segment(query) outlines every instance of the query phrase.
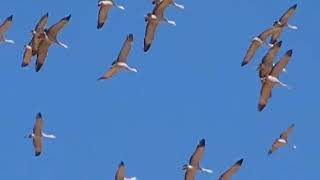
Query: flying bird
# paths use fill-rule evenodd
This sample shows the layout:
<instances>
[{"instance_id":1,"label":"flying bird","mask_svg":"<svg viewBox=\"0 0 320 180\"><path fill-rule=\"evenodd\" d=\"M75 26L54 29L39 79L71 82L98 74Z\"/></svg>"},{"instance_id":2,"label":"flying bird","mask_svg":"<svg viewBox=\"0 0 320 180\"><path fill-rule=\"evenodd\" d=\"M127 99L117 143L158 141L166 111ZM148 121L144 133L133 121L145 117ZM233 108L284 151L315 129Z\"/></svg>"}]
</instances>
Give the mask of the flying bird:
<instances>
[{"instance_id":1,"label":"flying bird","mask_svg":"<svg viewBox=\"0 0 320 180\"><path fill-rule=\"evenodd\" d=\"M290 18L294 15L297 7L297 4L295 4L289 8L280 18L280 19L273 24L274 27L279 27L278 30L273 33L271 38L270 43L273 44L278 40L280 36L283 31L284 28L287 27L291 29L298 29L298 27L296 26L290 25L288 22Z\"/></svg>"},{"instance_id":2,"label":"flying bird","mask_svg":"<svg viewBox=\"0 0 320 180\"><path fill-rule=\"evenodd\" d=\"M23 57L23 61L21 65L23 67L28 66L30 63L32 59L32 56L34 56L37 54L40 42L43 40L44 35L45 27L47 23L49 14L47 12L46 14L42 16L40 20L38 22L34 30L32 30L32 38L30 42L26 45L25 46Z\"/></svg>"},{"instance_id":3,"label":"flying bird","mask_svg":"<svg viewBox=\"0 0 320 180\"><path fill-rule=\"evenodd\" d=\"M264 31L259 35L258 36L253 38L244 58L242 62L241 66L246 66L244 65L248 64L255 54L257 50L257 49L261 47L263 43L265 43L270 47L272 47L272 45L267 43L266 41L268 37L272 35L275 31L276 31L281 27L278 27L274 26Z\"/></svg>"},{"instance_id":4,"label":"flying bird","mask_svg":"<svg viewBox=\"0 0 320 180\"><path fill-rule=\"evenodd\" d=\"M34 30L32 30L32 38L31 42L32 52L32 56L35 56L37 54L40 42L44 39L43 36L44 38L43 34L45 33L45 29L48 21L49 14L47 13L41 17L36 26Z\"/></svg>"},{"instance_id":5,"label":"flying bird","mask_svg":"<svg viewBox=\"0 0 320 180\"><path fill-rule=\"evenodd\" d=\"M281 47L282 43L282 41L278 41L272 48L271 47L265 56L263 57L262 61L259 66L259 75L260 79L262 79L266 77L271 71L273 67L273 61L276 56L278 53Z\"/></svg>"},{"instance_id":6,"label":"flying bird","mask_svg":"<svg viewBox=\"0 0 320 180\"><path fill-rule=\"evenodd\" d=\"M183 170L186 171L185 174L185 180L195 180L195 175L198 170L199 170L202 172L212 173L212 170L208 169L207 169L200 167L200 161L204 152L205 146L205 139L201 139L195 151L191 157L188 164L183 165Z\"/></svg>"},{"instance_id":7,"label":"flying bird","mask_svg":"<svg viewBox=\"0 0 320 180\"><path fill-rule=\"evenodd\" d=\"M147 52L150 48L154 39L155 33L160 21L157 16L149 12L145 18L146 23L147 22L146 30L145 30L144 47L144 52Z\"/></svg>"},{"instance_id":8,"label":"flying bird","mask_svg":"<svg viewBox=\"0 0 320 180\"><path fill-rule=\"evenodd\" d=\"M264 79L260 79L264 81L261 89L259 102L258 105L258 111L262 111L265 107L271 95L272 89L275 85L280 85L285 87L289 87L287 85L283 83L278 79L280 74L288 63L291 58L292 54L292 50L288 50L281 60L278 61L273 67L269 75L267 75Z\"/></svg>"},{"instance_id":9,"label":"flying bird","mask_svg":"<svg viewBox=\"0 0 320 180\"><path fill-rule=\"evenodd\" d=\"M219 178L219 180L229 180L233 174L235 174L240 168L243 162L243 159L239 159L241 160L238 160L235 164L222 174Z\"/></svg>"},{"instance_id":10,"label":"flying bird","mask_svg":"<svg viewBox=\"0 0 320 180\"><path fill-rule=\"evenodd\" d=\"M15 42L12 40L6 39L5 36L6 31L9 29L12 23L13 17L13 15L12 15L8 17L7 17L5 21L0 25L0 42L3 42L12 44Z\"/></svg>"},{"instance_id":11,"label":"flying bird","mask_svg":"<svg viewBox=\"0 0 320 180\"><path fill-rule=\"evenodd\" d=\"M135 180L138 178L134 177L125 177L125 165L123 161L121 161L118 167L118 169L115 176L115 180Z\"/></svg>"},{"instance_id":12,"label":"flying bird","mask_svg":"<svg viewBox=\"0 0 320 180\"><path fill-rule=\"evenodd\" d=\"M42 131L43 123L43 119L41 113L38 113L36 117L36 121L33 129L33 133L25 137L30 138L34 139L33 140L33 144L35 149L35 156L39 156L41 154L42 150L42 137L48 138L50 139L54 139L57 137L51 134L47 134Z\"/></svg>"},{"instance_id":13,"label":"flying bird","mask_svg":"<svg viewBox=\"0 0 320 180\"><path fill-rule=\"evenodd\" d=\"M274 152L281 147L282 147L287 144L288 144L288 137L292 132L295 125L293 124L291 124L287 130L281 133L279 138L278 138L273 142L272 147L268 152L268 155L270 155Z\"/></svg>"},{"instance_id":14,"label":"flying bird","mask_svg":"<svg viewBox=\"0 0 320 180\"><path fill-rule=\"evenodd\" d=\"M159 8L164 9L171 5L172 5L180 9L184 9L184 6L175 2L174 0L153 0L152 3L153 4L157 6L155 7L159 6Z\"/></svg>"},{"instance_id":15,"label":"flying bird","mask_svg":"<svg viewBox=\"0 0 320 180\"><path fill-rule=\"evenodd\" d=\"M115 4L114 0L100 0L98 3L98 7L100 7L98 16L98 20L97 29L101 29L105 23L108 16L108 13L111 7L115 6L122 10L126 9L123 7L125 6Z\"/></svg>"},{"instance_id":16,"label":"flying bird","mask_svg":"<svg viewBox=\"0 0 320 180\"><path fill-rule=\"evenodd\" d=\"M120 52L117 59L112 64L110 69L101 77L97 80L102 80L111 78L112 76L122 69L125 69L129 71L136 72L137 72L137 69L130 67L127 63L127 59L131 49L133 42L133 34L129 34L126 38L126 39Z\"/></svg>"},{"instance_id":17,"label":"flying bird","mask_svg":"<svg viewBox=\"0 0 320 180\"><path fill-rule=\"evenodd\" d=\"M70 15L63 18L58 22L50 27L49 29L45 29L44 36L43 34L44 38L39 45L38 51L37 53L36 68L36 72L38 72L40 70L44 63L47 56L49 47L54 43L55 43L65 48L68 48L68 46L64 44L57 39L57 36L58 34L65 25L70 21L71 15Z\"/></svg>"}]
</instances>

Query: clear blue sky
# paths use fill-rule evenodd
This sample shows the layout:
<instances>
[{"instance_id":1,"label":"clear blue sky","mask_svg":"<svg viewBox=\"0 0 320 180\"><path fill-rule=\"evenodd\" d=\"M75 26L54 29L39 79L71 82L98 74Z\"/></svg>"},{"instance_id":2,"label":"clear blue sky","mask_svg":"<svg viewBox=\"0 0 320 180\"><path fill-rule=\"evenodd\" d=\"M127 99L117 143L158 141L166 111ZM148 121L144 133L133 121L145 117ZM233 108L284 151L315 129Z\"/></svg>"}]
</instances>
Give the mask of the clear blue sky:
<instances>
[{"instance_id":1,"label":"clear blue sky","mask_svg":"<svg viewBox=\"0 0 320 180\"><path fill-rule=\"evenodd\" d=\"M143 53L143 41L145 28L144 15L152 9L151 1L147 0L134 1L118 0L127 10L112 9L108 21L102 30L96 30L98 8L97 1L26 1L2 0L0 17L1 21L9 15L14 15L12 28L7 32L7 37L16 41L14 45L0 44L0 80L1 84L0 103L0 132L1 146L0 179L18 180L23 179L44 180L92 180L113 179L118 163L122 160L126 163L128 176L136 176L141 180L183 179L184 173L180 167L188 161L200 138L207 139L206 150L201 164L214 170L212 175L198 173L197 180L214 180L238 159L244 158L243 166L233 179L260 180L287 180L316 179L320 157L319 130L319 105L320 91L318 69L320 65L317 54L319 50L319 1L299 1L296 15L289 22L300 27L297 31L286 29L282 36L283 44L279 55L284 54L286 50L293 48L293 58L287 69L288 73L282 75L281 79L294 88L290 91L284 88L274 89L272 98L263 112L257 112L257 105L260 89L258 74L255 69L267 49L260 49L251 63L242 69L240 65L252 37L271 25L289 7L298 1L258 0L248 0L198 1L176 0L186 7L184 11L171 7L166 12L168 18L177 21L176 27L164 24L158 29L154 43L147 54ZM41 72L35 74L34 63L28 68L19 68L22 60L23 47L31 38L30 30L34 27L39 18L49 11L49 25L53 24L65 15L72 14L71 21L60 34L60 39L70 46L69 50L53 45L50 49L48 58ZM135 41L128 63L138 69L138 73L121 72L110 80L99 82L95 79L101 76L117 56L127 33L133 33ZM42 112L45 121L44 128L46 132L56 134L57 139L44 141L43 153L39 158L34 157L32 141L23 137L32 130L35 116L38 111ZM288 141L297 145L295 152L289 145L267 158L267 152L275 138L292 123L296 123L296 129Z\"/></svg>"}]
</instances>

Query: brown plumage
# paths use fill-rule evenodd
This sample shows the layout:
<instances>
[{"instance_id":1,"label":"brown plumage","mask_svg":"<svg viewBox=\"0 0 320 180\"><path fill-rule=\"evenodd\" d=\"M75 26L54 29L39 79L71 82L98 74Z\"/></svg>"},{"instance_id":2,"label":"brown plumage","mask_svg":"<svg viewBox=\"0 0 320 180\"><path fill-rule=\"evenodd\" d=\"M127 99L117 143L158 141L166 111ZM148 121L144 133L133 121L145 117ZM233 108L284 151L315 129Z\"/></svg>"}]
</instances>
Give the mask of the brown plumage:
<instances>
[{"instance_id":1,"label":"brown plumage","mask_svg":"<svg viewBox=\"0 0 320 180\"><path fill-rule=\"evenodd\" d=\"M241 160L238 160L235 164L222 174L219 178L219 180L229 180L231 176L237 172L240 168L243 162L243 159L239 159Z\"/></svg>"},{"instance_id":2,"label":"brown plumage","mask_svg":"<svg viewBox=\"0 0 320 180\"><path fill-rule=\"evenodd\" d=\"M247 51L245 56L242 62L241 66L243 66L249 63L255 54L257 50L257 49L261 47L263 43L266 43L267 38L272 35L275 31L277 31L279 27L272 27L264 31L258 36L256 37L252 40L248 50Z\"/></svg>"},{"instance_id":3,"label":"brown plumage","mask_svg":"<svg viewBox=\"0 0 320 180\"><path fill-rule=\"evenodd\" d=\"M98 80L108 79L118 72L123 68L131 71L135 71L136 72L137 70L128 66L127 63L127 59L132 47L133 41L133 34L129 34L126 39L120 52L118 56L117 60L114 61L108 71L101 77Z\"/></svg>"},{"instance_id":4,"label":"brown plumage","mask_svg":"<svg viewBox=\"0 0 320 180\"><path fill-rule=\"evenodd\" d=\"M200 161L204 152L205 146L205 139L201 139L198 145L197 146L195 151L191 157L189 161L189 164L183 166L183 170L185 170L185 176L184 180L195 180L195 177L196 173L200 167ZM188 165L190 165L192 166L192 168L188 168Z\"/></svg>"},{"instance_id":5,"label":"brown plumage","mask_svg":"<svg viewBox=\"0 0 320 180\"><path fill-rule=\"evenodd\" d=\"M272 147L268 152L268 155L270 155L281 147L285 146L284 145L288 144L288 137L292 132L295 125L293 124L291 124L287 129L287 130L281 133L279 138L278 138L273 142Z\"/></svg>"},{"instance_id":6,"label":"brown plumage","mask_svg":"<svg viewBox=\"0 0 320 180\"><path fill-rule=\"evenodd\" d=\"M263 57L262 61L259 66L259 77L262 78L266 77L271 71L273 67L273 61L276 56L278 53L281 47L282 43L282 41L279 41L281 42L277 42L272 48L271 47L265 56Z\"/></svg>"},{"instance_id":7,"label":"brown plumage","mask_svg":"<svg viewBox=\"0 0 320 180\"><path fill-rule=\"evenodd\" d=\"M272 82L266 78L263 83L260 94L260 97L258 105L258 111L262 111L265 107L266 106L271 95L272 89L276 84L277 83ZM277 64L274 65L269 75L273 77L278 78L280 74L288 63L291 58L292 54L292 50L288 50L281 60L278 61Z\"/></svg>"},{"instance_id":8,"label":"brown plumage","mask_svg":"<svg viewBox=\"0 0 320 180\"><path fill-rule=\"evenodd\" d=\"M41 154L42 150L42 131L43 121L41 113L38 113L36 117L36 121L33 129L33 135L34 135L33 139L33 143L35 150L35 156L39 156Z\"/></svg>"},{"instance_id":9,"label":"brown plumage","mask_svg":"<svg viewBox=\"0 0 320 180\"><path fill-rule=\"evenodd\" d=\"M145 17L145 21L147 22L146 30L145 30L144 47L144 52L147 52L150 48L154 39L155 33L158 26L160 22L160 21L157 16L151 13L150 13Z\"/></svg>"}]
</instances>

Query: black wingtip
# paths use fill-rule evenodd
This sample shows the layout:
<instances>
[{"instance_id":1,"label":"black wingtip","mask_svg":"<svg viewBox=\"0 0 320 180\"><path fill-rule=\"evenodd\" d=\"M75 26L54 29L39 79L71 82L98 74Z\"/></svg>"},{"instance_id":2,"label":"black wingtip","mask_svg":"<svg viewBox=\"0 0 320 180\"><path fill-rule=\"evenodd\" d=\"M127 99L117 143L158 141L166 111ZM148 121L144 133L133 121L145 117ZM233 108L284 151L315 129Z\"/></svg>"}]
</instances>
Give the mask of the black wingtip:
<instances>
[{"instance_id":1,"label":"black wingtip","mask_svg":"<svg viewBox=\"0 0 320 180\"><path fill-rule=\"evenodd\" d=\"M67 16L62 19L65 20L69 21L71 18L71 14Z\"/></svg>"},{"instance_id":2,"label":"black wingtip","mask_svg":"<svg viewBox=\"0 0 320 180\"><path fill-rule=\"evenodd\" d=\"M48 17L49 15L49 13L48 12L43 16Z\"/></svg>"},{"instance_id":3,"label":"black wingtip","mask_svg":"<svg viewBox=\"0 0 320 180\"><path fill-rule=\"evenodd\" d=\"M145 44L144 47L144 52L146 52L150 49L151 45L152 44Z\"/></svg>"},{"instance_id":4,"label":"black wingtip","mask_svg":"<svg viewBox=\"0 0 320 180\"><path fill-rule=\"evenodd\" d=\"M201 139L199 143L199 145L200 147L205 146L205 139Z\"/></svg>"},{"instance_id":5,"label":"black wingtip","mask_svg":"<svg viewBox=\"0 0 320 180\"><path fill-rule=\"evenodd\" d=\"M291 8L295 10L297 8L297 4L294 4Z\"/></svg>"},{"instance_id":6,"label":"black wingtip","mask_svg":"<svg viewBox=\"0 0 320 180\"><path fill-rule=\"evenodd\" d=\"M272 150L269 150L267 154L268 154L269 157L272 153Z\"/></svg>"},{"instance_id":7,"label":"black wingtip","mask_svg":"<svg viewBox=\"0 0 320 180\"><path fill-rule=\"evenodd\" d=\"M121 161L119 165L120 166L124 166L125 165L123 161Z\"/></svg>"},{"instance_id":8,"label":"black wingtip","mask_svg":"<svg viewBox=\"0 0 320 180\"><path fill-rule=\"evenodd\" d=\"M266 105L262 104L258 104L258 111L260 112L264 109Z\"/></svg>"},{"instance_id":9,"label":"black wingtip","mask_svg":"<svg viewBox=\"0 0 320 180\"><path fill-rule=\"evenodd\" d=\"M282 41L280 41L276 43L275 46L280 47L281 47L282 43Z\"/></svg>"},{"instance_id":10,"label":"black wingtip","mask_svg":"<svg viewBox=\"0 0 320 180\"><path fill-rule=\"evenodd\" d=\"M38 72L39 72L43 64L39 64L38 62L38 64L36 63L35 71Z\"/></svg>"},{"instance_id":11,"label":"black wingtip","mask_svg":"<svg viewBox=\"0 0 320 180\"><path fill-rule=\"evenodd\" d=\"M242 67L244 66L248 63L244 61L241 63L241 67Z\"/></svg>"},{"instance_id":12,"label":"black wingtip","mask_svg":"<svg viewBox=\"0 0 320 180\"><path fill-rule=\"evenodd\" d=\"M28 66L28 63L26 63L22 62L21 65L22 68Z\"/></svg>"},{"instance_id":13,"label":"black wingtip","mask_svg":"<svg viewBox=\"0 0 320 180\"><path fill-rule=\"evenodd\" d=\"M100 81L106 79L106 78L102 76L103 77L100 77L96 80Z\"/></svg>"},{"instance_id":14,"label":"black wingtip","mask_svg":"<svg viewBox=\"0 0 320 180\"><path fill-rule=\"evenodd\" d=\"M9 16L7 19L8 21L12 21L13 19L13 15Z\"/></svg>"},{"instance_id":15,"label":"black wingtip","mask_svg":"<svg viewBox=\"0 0 320 180\"><path fill-rule=\"evenodd\" d=\"M133 41L133 34L131 32L128 36L128 40Z\"/></svg>"},{"instance_id":16,"label":"black wingtip","mask_svg":"<svg viewBox=\"0 0 320 180\"><path fill-rule=\"evenodd\" d=\"M239 160L235 163L241 166L243 162L244 159L243 158Z\"/></svg>"},{"instance_id":17,"label":"black wingtip","mask_svg":"<svg viewBox=\"0 0 320 180\"><path fill-rule=\"evenodd\" d=\"M38 157L36 156L40 156L41 152L35 152L35 156Z\"/></svg>"},{"instance_id":18,"label":"black wingtip","mask_svg":"<svg viewBox=\"0 0 320 180\"><path fill-rule=\"evenodd\" d=\"M36 117L38 118L42 118L42 116L41 112L38 112Z\"/></svg>"},{"instance_id":19,"label":"black wingtip","mask_svg":"<svg viewBox=\"0 0 320 180\"><path fill-rule=\"evenodd\" d=\"M97 29L101 29L103 27L104 23L98 23L97 25Z\"/></svg>"},{"instance_id":20,"label":"black wingtip","mask_svg":"<svg viewBox=\"0 0 320 180\"><path fill-rule=\"evenodd\" d=\"M293 52L293 50L291 49L287 51L286 54L286 55L291 57Z\"/></svg>"}]
</instances>

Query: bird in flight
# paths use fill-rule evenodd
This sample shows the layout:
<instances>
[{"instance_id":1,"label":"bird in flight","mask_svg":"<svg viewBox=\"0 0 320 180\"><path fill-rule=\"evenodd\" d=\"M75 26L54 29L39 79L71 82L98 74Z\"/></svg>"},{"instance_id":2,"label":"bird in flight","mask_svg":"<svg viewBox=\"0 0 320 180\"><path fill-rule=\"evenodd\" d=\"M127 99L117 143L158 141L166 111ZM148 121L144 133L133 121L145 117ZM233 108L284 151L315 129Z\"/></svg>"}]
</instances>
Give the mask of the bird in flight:
<instances>
[{"instance_id":1,"label":"bird in flight","mask_svg":"<svg viewBox=\"0 0 320 180\"><path fill-rule=\"evenodd\" d=\"M115 180L135 180L138 178L134 177L125 177L125 165L123 161L122 160L118 166L118 168L115 175Z\"/></svg>"},{"instance_id":2,"label":"bird in flight","mask_svg":"<svg viewBox=\"0 0 320 180\"><path fill-rule=\"evenodd\" d=\"M27 138L31 138L33 139L33 143L35 151L35 156L39 156L41 154L42 150L42 138L45 137L43 138L55 139L56 137L56 136L51 134L47 134L42 131L43 125L43 119L41 113L38 113L36 117L36 121L34 125L33 131L34 132L26 136Z\"/></svg>"},{"instance_id":3,"label":"bird in flight","mask_svg":"<svg viewBox=\"0 0 320 180\"><path fill-rule=\"evenodd\" d=\"M122 10L126 9L124 7L124 6L116 4L114 1L115 0L101 0L98 2L98 6L100 7L98 15L97 29L101 29L104 25L107 19L109 11L111 8L111 7L115 6Z\"/></svg>"},{"instance_id":4,"label":"bird in flight","mask_svg":"<svg viewBox=\"0 0 320 180\"><path fill-rule=\"evenodd\" d=\"M279 138L278 138L273 142L272 147L268 152L268 155L270 155L281 147L282 147L287 144L288 144L288 137L292 132L295 125L293 124L291 124L287 129L287 130L281 133ZM294 149L296 148L295 144L294 146L293 145Z\"/></svg>"},{"instance_id":5,"label":"bird in flight","mask_svg":"<svg viewBox=\"0 0 320 180\"><path fill-rule=\"evenodd\" d=\"M195 176L198 170L199 170L202 172L212 173L213 172L212 170L200 167L200 161L203 155L205 147L205 139L201 139L198 145L197 146L195 151L191 157L188 164L183 165L183 170L186 171L185 174L185 180L195 180Z\"/></svg>"},{"instance_id":6,"label":"bird in flight","mask_svg":"<svg viewBox=\"0 0 320 180\"><path fill-rule=\"evenodd\" d=\"M127 63L127 59L129 54L132 47L133 41L133 34L129 34L126 38L126 39L120 52L118 56L117 60L113 61L112 65L111 66L107 72L105 72L105 74L99 78L98 79L98 80L102 80L111 78L111 77L122 69L125 69L132 72L137 72L137 69L130 67Z\"/></svg>"},{"instance_id":7,"label":"bird in flight","mask_svg":"<svg viewBox=\"0 0 320 180\"><path fill-rule=\"evenodd\" d=\"M239 170L243 162L243 159L238 160L233 166L232 166L220 176L218 180L229 180L231 177L233 175Z\"/></svg>"},{"instance_id":8,"label":"bird in flight","mask_svg":"<svg viewBox=\"0 0 320 180\"><path fill-rule=\"evenodd\" d=\"M4 22L0 25L0 42L11 43L9 44L14 44L14 41L12 40L6 39L5 36L6 31L9 29L12 23L13 17L13 15L12 15L8 17L7 17Z\"/></svg>"}]
</instances>

